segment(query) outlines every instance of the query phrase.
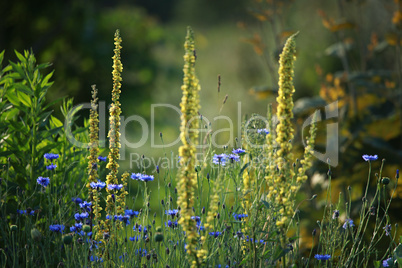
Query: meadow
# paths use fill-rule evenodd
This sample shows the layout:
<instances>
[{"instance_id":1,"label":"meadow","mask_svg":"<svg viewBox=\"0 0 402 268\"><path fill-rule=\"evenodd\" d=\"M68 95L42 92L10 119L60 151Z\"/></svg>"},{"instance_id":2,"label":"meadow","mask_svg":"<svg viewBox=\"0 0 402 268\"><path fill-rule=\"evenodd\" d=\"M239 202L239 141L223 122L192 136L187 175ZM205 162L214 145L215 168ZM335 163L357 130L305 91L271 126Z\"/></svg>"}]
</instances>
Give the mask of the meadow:
<instances>
[{"instance_id":1,"label":"meadow","mask_svg":"<svg viewBox=\"0 0 402 268\"><path fill-rule=\"evenodd\" d=\"M0 267L284 267L397 267L402 264L402 247L397 232L398 227L389 216L389 209L398 185L399 169L392 174L382 174L386 162L375 155L361 155L359 160L365 164L367 179L357 213L352 204L352 188L334 199L331 190L332 171L328 162L327 187L323 196L315 194L301 201L296 195L308 178L306 173L312 166L317 127L318 112L312 114L306 145L300 158L295 158L291 142L294 138L293 116L293 81L296 52L297 33L289 36L279 58L279 85L276 112L268 105L266 117L253 115L242 122L241 133L234 147L215 148L212 131L204 131L208 127L200 112L199 94L201 87L196 75L197 54L193 31L188 27L184 47L184 60L181 108L180 146L177 152L168 153L167 147L159 151L171 164L148 169L143 164L138 171L124 171L119 166L120 150L125 144L120 133L122 109L119 101L125 94L121 75L124 61L121 57L122 39L116 30L114 41L112 103L108 108L109 130L105 149L99 137L99 122L97 88L93 84L89 118L84 119L84 126L78 126L76 112L83 106L74 106L72 99L64 99L60 108L65 118L55 118L51 109L54 103L45 104L46 94L51 88L53 71L49 71L49 64L38 64L32 52L16 53L18 60L1 67L0 77L1 95L1 155L2 159L0 193L1 198L0 253ZM322 197L323 207L322 218L318 219L311 234L302 233L300 218L304 207ZM378 170L371 167L376 162L381 162ZM163 145L163 132L159 137ZM3 51L0 58L3 63Z\"/></svg>"}]
</instances>

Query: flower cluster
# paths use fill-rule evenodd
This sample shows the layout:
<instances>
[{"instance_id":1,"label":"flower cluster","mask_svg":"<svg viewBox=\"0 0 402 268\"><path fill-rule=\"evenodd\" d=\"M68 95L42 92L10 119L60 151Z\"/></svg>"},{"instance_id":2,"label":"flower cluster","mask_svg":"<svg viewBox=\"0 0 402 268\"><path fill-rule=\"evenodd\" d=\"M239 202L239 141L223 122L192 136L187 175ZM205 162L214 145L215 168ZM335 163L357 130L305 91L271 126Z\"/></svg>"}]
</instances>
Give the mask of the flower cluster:
<instances>
[{"instance_id":1,"label":"flower cluster","mask_svg":"<svg viewBox=\"0 0 402 268\"><path fill-rule=\"evenodd\" d=\"M228 163L232 163L239 162L240 160L240 158L238 154L229 154L231 155L223 154L215 154L213 157L212 162L217 165L225 166Z\"/></svg>"},{"instance_id":2,"label":"flower cluster","mask_svg":"<svg viewBox=\"0 0 402 268\"><path fill-rule=\"evenodd\" d=\"M244 218L248 217L248 215L246 214L237 214L233 213L233 215L235 219L235 220L239 220L239 221L243 219Z\"/></svg>"},{"instance_id":3,"label":"flower cluster","mask_svg":"<svg viewBox=\"0 0 402 268\"><path fill-rule=\"evenodd\" d=\"M363 155L362 158L366 161L374 161L378 159L378 155Z\"/></svg>"},{"instance_id":4,"label":"flower cluster","mask_svg":"<svg viewBox=\"0 0 402 268\"><path fill-rule=\"evenodd\" d=\"M106 185L106 183L104 182L99 181L97 182L91 182L90 185L92 189L96 189L99 190L103 189Z\"/></svg>"},{"instance_id":5,"label":"flower cluster","mask_svg":"<svg viewBox=\"0 0 402 268\"><path fill-rule=\"evenodd\" d=\"M44 156L44 158L50 161L51 161L55 160L59 158L59 155L57 154L50 153L46 153Z\"/></svg>"},{"instance_id":6,"label":"flower cluster","mask_svg":"<svg viewBox=\"0 0 402 268\"><path fill-rule=\"evenodd\" d=\"M343 225L343 228L346 229L349 227L350 227L350 228L355 226L353 220L351 219L347 219Z\"/></svg>"},{"instance_id":7,"label":"flower cluster","mask_svg":"<svg viewBox=\"0 0 402 268\"><path fill-rule=\"evenodd\" d=\"M54 225L50 225L49 227L50 231L54 232L58 232L62 233L65 228L65 226L64 225L56 224Z\"/></svg>"},{"instance_id":8,"label":"flower cluster","mask_svg":"<svg viewBox=\"0 0 402 268\"><path fill-rule=\"evenodd\" d=\"M155 180L153 175L148 175L140 173L132 173L131 178L131 179L136 180L142 181L146 182Z\"/></svg>"},{"instance_id":9,"label":"flower cluster","mask_svg":"<svg viewBox=\"0 0 402 268\"><path fill-rule=\"evenodd\" d=\"M47 177L38 177L37 182L40 185L45 188L49 185L50 181L51 180Z\"/></svg>"},{"instance_id":10,"label":"flower cluster","mask_svg":"<svg viewBox=\"0 0 402 268\"><path fill-rule=\"evenodd\" d=\"M326 254L324 255L316 254L314 257L315 259L320 260L327 260L331 258L331 255Z\"/></svg>"}]
</instances>

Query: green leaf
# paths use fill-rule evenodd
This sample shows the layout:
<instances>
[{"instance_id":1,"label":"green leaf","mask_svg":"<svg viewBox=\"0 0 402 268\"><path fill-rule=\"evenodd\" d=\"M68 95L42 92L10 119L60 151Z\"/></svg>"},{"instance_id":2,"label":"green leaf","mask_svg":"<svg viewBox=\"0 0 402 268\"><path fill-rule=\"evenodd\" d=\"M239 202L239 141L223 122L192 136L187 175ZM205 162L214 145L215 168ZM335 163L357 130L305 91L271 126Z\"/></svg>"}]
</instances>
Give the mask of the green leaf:
<instances>
[{"instance_id":1,"label":"green leaf","mask_svg":"<svg viewBox=\"0 0 402 268\"><path fill-rule=\"evenodd\" d=\"M381 266L381 262L379 261L374 261L373 264L374 268L380 268Z\"/></svg>"},{"instance_id":2,"label":"green leaf","mask_svg":"<svg viewBox=\"0 0 402 268\"><path fill-rule=\"evenodd\" d=\"M267 202L263 200L261 201L268 210L270 208L270 204Z\"/></svg>"},{"instance_id":3,"label":"green leaf","mask_svg":"<svg viewBox=\"0 0 402 268\"><path fill-rule=\"evenodd\" d=\"M250 254L246 256L246 258L242 260L242 262L238 265L244 265L250 258L251 254Z\"/></svg>"},{"instance_id":4,"label":"green leaf","mask_svg":"<svg viewBox=\"0 0 402 268\"><path fill-rule=\"evenodd\" d=\"M11 65L13 70L21 76L19 77L25 80L28 80L21 66L14 63L10 61L10 65Z\"/></svg>"},{"instance_id":5,"label":"green leaf","mask_svg":"<svg viewBox=\"0 0 402 268\"><path fill-rule=\"evenodd\" d=\"M15 50L14 51L17 57L20 61L22 63L26 63L26 59L22 54Z\"/></svg>"},{"instance_id":6,"label":"green leaf","mask_svg":"<svg viewBox=\"0 0 402 268\"><path fill-rule=\"evenodd\" d=\"M33 96L33 92L32 91L27 85L20 83L14 83L15 88L19 91L27 94L31 96Z\"/></svg>"},{"instance_id":7,"label":"green leaf","mask_svg":"<svg viewBox=\"0 0 402 268\"><path fill-rule=\"evenodd\" d=\"M243 175L242 174L246 168L250 165L250 163L246 163L241 169L239 173L239 175Z\"/></svg>"},{"instance_id":8,"label":"green leaf","mask_svg":"<svg viewBox=\"0 0 402 268\"><path fill-rule=\"evenodd\" d=\"M48 82L49 80L52 76L54 72L54 70L47 75L45 77L42 81L40 85L41 85L42 88L46 86L47 84L48 86Z\"/></svg>"},{"instance_id":9,"label":"green leaf","mask_svg":"<svg viewBox=\"0 0 402 268\"><path fill-rule=\"evenodd\" d=\"M274 262L278 260L287 254L290 250L289 248L284 249L282 248L278 245L275 250L275 252L273 256L273 260Z\"/></svg>"},{"instance_id":10,"label":"green leaf","mask_svg":"<svg viewBox=\"0 0 402 268\"><path fill-rule=\"evenodd\" d=\"M394 250L394 257L397 261L400 267L401 265L402 267L402 244L399 244Z\"/></svg>"},{"instance_id":11,"label":"green leaf","mask_svg":"<svg viewBox=\"0 0 402 268\"><path fill-rule=\"evenodd\" d=\"M57 118L53 116L51 116L50 119L51 126L56 127L62 127L63 125L63 123Z\"/></svg>"},{"instance_id":12,"label":"green leaf","mask_svg":"<svg viewBox=\"0 0 402 268\"><path fill-rule=\"evenodd\" d=\"M2 62L4 58L4 55L5 51L4 49L1 53L0 51L0 70L2 67Z\"/></svg>"},{"instance_id":13,"label":"green leaf","mask_svg":"<svg viewBox=\"0 0 402 268\"><path fill-rule=\"evenodd\" d=\"M32 104L31 99L28 95L22 92L19 92L18 95L18 97L22 104L23 104L27 107L31 107Z\"/></svg>"}]
</instances>

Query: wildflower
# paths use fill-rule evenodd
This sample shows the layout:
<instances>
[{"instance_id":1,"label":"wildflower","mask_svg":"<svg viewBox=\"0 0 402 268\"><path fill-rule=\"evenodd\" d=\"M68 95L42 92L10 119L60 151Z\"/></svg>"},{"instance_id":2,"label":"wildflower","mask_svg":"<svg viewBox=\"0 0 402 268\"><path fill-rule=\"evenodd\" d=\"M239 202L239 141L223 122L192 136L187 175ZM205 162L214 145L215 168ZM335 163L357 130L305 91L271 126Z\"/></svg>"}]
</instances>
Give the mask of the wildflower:
<instances>
[{"instance_id":1,"label":"wildflower","mask_svg":"<svg viewBox=\"0 0 402 268\"><path fill-rule=\"evenodd\" d=\"M265 129L257 129L257 133L259 134L264 133L262 134L268 135L269 133L269 131L268 130L264 128Z\"/></svg>"},{"instance_id":2,"label":"wildflower","mask_svg":"<svg viewBox=\"0 0 402 268\"><path fill-rule=\"evenodd\" d=\"M233 215L236 220L240 220L247 217L249 216L246 214L237 214L233 213Z\"/></svg>"},{"instance_id":3,"label":"wildflower","mask_svg":"<svg viewBox=\"0 0 402 268\"><path fill-rule=\"evenodd\" d=\"M222 234L222 232L209 232L209 236L210 235L216 238Z\"/></svg>"},{"instance_id":4,"label":"wildflower","mask_svg":"<svg viewBox=\"0 0 402 268\"><path fill-rule=\"evenodd\" d=\"M140 180L140 179L142 176L142 174L140 173L132 173L131 178L131 179L136 180Z\"/></svg>"},{"instance_id":5,"label":"wildflower","mask_svg":"<svg viewBox=\"0 0 402 268\"><path fill-rule=\"evenodd\" d=\"M317 254L313 257L318 260L327 260L331 258L331 255L325 254L327 255L323 255Z\"/></svg>"},{"instance_id":6,"label":"wildflower","mask_svg":"<svg viewBox=\"0 0 402 268\"><path fill-rule=\"evenodd\" d=\"M110 190L119 190L123 188L123 185L121 184L110 184L106 187Z\"/></svg>"},{"instance_id":7,"label":"wildflower","mask_svg":"<svg viewBox=\"0 0 402 268\"><path fill-rule=\"evenodd\" d=\"M374 156L368 155L363 155L362 158L366 161L374 161L378 159L378 155L372 155Z\"/></svg>"},{"instance_id":8,"label":"wildflower","mask_svg":"<svg viewBox=\"0 0 402 268\"><path fill-rule=\"evenodd\" d=\"M124 215L119 215L118 214L117 219L123 222L127 225L131 224L130 223L129 218L130 220L130 216L126 215L122 216Z\"/></svg>"},{"instance_id":9,"label":"wildflower","mask_svg":"<svg viewBox=\"0 0 402 268\"><path fill-rule=\"evenodd\" d=\"M396 174L395 178L398 179L399 179L399 169L396 170Z\"/></svg>"},{"instance_id":10,"label":"wildflower","mask_svg":"<svg viewBox=\"0 0 402 268\"><path fill-rule=\"evenodd\" d=\"M98 157L99 162L106 162L107 158L105 155L105 157L99 156Z\"/></svg>"},{"instance_id":11,"label":"wildflower","mask_svg":"<svg viewBox=\"0 0 402 268\"><path fill-rule=\"evenodd\" d=\"M84 225L80 222L81 223L75 223L74 226L70 227L70 232L77 232L81 230L83 226Z\"/></svg>"},{"instance_id":12,"label":"wildflower","mask_svg":"<svg viewBox=\"0 0 402 268\"><path fill-rule=\"evenodd\" d=\"M89 213L91 210L92 202L89 202L85 201L79 204L80 208L88 211Z\"/></svg>"},{"instance_id":13,"label":"wildflower","mask_svg":"<svg viewBox=\"0 0 402 268\"><path fill-rule=\"evenodd\" d=\"M130 237L129 240L134 242L139 240L139 236L133 236L135 237Z\"/></svg>"},{"instance_id":14,"label":"wildflower","mask_svg":"<svg viewBox=\"0 0 402 268\"><path fill-rule=\"evenodd\" d=\"M219 165L225 166L227 159L227 155L225 154L215 154L213 157L213 163Z\"/></svg>"},{"instance_id":15,"label":"wildflower","mask_svg":"<svg viewBox=\"0 0 402 268\"><path fill-rule=\"evenodd\" d=\"M228 157L228 159L229 159L231 163L238 162L240 161L240 157L238 155L234 154L230 154Z\"/></svg>"},{"instance_id":16,"label":"wildflower","mask_svg":"<svg viewBox=\"0 0 402 268\"><path fill-rule=\"evenodd\" d=\"M130 217L131 218L135 217L133 216L137 217L139 214L139 212L137 211L129 210L125 210L125 215Z\"/></svg>"},{"instance_id":17,"label":"wildflower","mask_svg":"<svg viewBox=\"0 0 402 268\"><path fill-rule=\"evenodd\" d=\"M201 218L198 216L192 216L191 219L196 221L197 225L198 224L201 222Z\"/></svg>"},{"instance_id":18,"label":"wildflower","mask_svg":"<svg viewBox=\"0 0 402 268\"><path fill-rule=\"evenodd\" d=\"M81 221L89 217L89 216L88 212L85 212L81 213L76 213L74 216L74 217L76 220L77 221Z\"/></svg>"},{"instance_id":19,"label":"wildflower","mask_svg":"<svg viewBox=\"0 0 402 268\"><path fill-rule=\"evenodd\" d=\"M97 189L98 190L103 189L106 185L106 183L104 182L99 181L97 182L91 182L90 185L93 189Z\"/></svg>"},{"instance_id":20,"label":"wildflower","mask_svg":"<svg viewBox=\"0 0 402 268\"><path fill-rule=\"evenodd\" d=\"M91 254L90 259L90 261L93 262L98 262L103 263L103 259L102 258L97 256L92 256Z\"/></svg>"},{"instance_id":21,"label":"wildflower","mask_svg":"<svg viewBox=\"0 0 402 268\"><path fill-rule=\"evenodd\" d=\"M179 212L179 210L178 209L175 209L171 210L167 210L166 209L165 214L170 215L173 217L177 215Z\"/></svg>"},{"instance_id":22,"label":"wildflower","mask_svg":"<svg viewBox=\"0 0 402 268\"><path fill-rule=\"evenodd\" d=\"M57 154L50 153L46 153L44 156L44 158L49 160L52 161L59 158L59 155Z\"/></svg>"},{"instance_id":23,"label":"wildflower","mask_svg":"<svg viewBox=\"0 0 402 268\"><path fill-rule=\"evenodd\" d=\"M77 197L78 198L72 198L72 201L76 203L76 204L80 204L83 203L82 199Z\"/></svg>"},{"instance_id":24,"label":"wildflower","mask_svg":"<svg viewBox=\"0 0 402 268\"><path fill-rule=\"evenodd\" d=\"M47 177L38 177L37 182L40 185L45 188L49 185L50 181L51 180Z\"/></svg>"},{"instance_id":25,"label":"wildflower","mask_svg":"<svg viewBox=\"0 0 402 268\"><path fill-rule=\"evenodd\" d=\"M46 166L46 169L49 170L55 170L57 166L58 165L51 163L53 164L51 164L48 166Z\"/></svg>"},{"instance_id":26,"label":"wildflower","mask_svg":"<svg viewBox=\"0 0 402 268\"><path fill-rule=\"evenodd\" d=\"M386 236L389 236L391 231L392 226L390 225L392 224L389 224L384 227L383 228L386 234Z\"/></svg>"},{"instance_id":27,"label":"wildflower","mask_svg":"<svg viewBox=\"0 0 402 268\"><path fill-rule=\"evenodd\" d=\"M165 221L165 226L172 228L174 228L178 226L178 224L177 220L173 222L170 220L168 220L167 224Z\"/></svg>"},{"instance_id":28,"label":"wildflower","mask_svg":"<svg viewBox=\"0 0 402 268\"><path fill-rule=\"evenodd\" d=\"M63 233L61 232L64 230L65 226L63 225L56 224L54 225L50 225L49 227L50 231L57 232Z\"/></svg>"},{"instance_id":29,"label":"wildflower","mask_svg":"<svg viewBox=\"0 0 402 268\"><path fill-rule=\"evenodd\" d=\"M32 215L30 216L34 215L35 211L33 210L31 210L28 214L27 210L21 210L17 209L17 213L21 215Z\"/></svg>"},{"instance_id":30,"label":"wildflower","mask_svg":"<svg viewBox=\"0 0 402 268\"><path fill-rule=\"evenodd\" d=\"M392 264L392 258L387 258L389 259L383 260L382 266L383 264L383 267L390 267L390 264Z\"/></svg>"},{"instance_id":31,"label":"wildflower","mask_svg":"<svg viewBox=\"0 0 402 268\"><path fill-rule=\"evenodd\" d=\"M335 219L339 217L339 210L334 210L332 217L332 219Z\"/></svg>"},{"instance_id":32,"label":"wildflower","mask_svg":"<svg viewBox=\"0 0 402 268\"><path fill-rule=\"evenodd\" d=\"M355 226L352 219L347 219L343 225L343 228L346 229L349 227L353 227Z\"/></svg>"},{"instance_id":33,"label":"wildflower","mask_svg":"<svg viewBox=\"0 0 402 268\"><path fill-rule=\"evenodd\" d=\"M144 174L140 179L140 180L145 182L152 181L154 180L154 176L152 175L148 175Z\"/></svg>"},{"instance_id":34,"label":"wildflower","mask_svg":"<svg viewBox=\"0 0 402 268\"><path fill-rule=\"evenodd\" d=\"M245 154L246 151L240 148L236 149L233 149L232 152L234 154L241 155Z\"/></svg>"}]
</instances>

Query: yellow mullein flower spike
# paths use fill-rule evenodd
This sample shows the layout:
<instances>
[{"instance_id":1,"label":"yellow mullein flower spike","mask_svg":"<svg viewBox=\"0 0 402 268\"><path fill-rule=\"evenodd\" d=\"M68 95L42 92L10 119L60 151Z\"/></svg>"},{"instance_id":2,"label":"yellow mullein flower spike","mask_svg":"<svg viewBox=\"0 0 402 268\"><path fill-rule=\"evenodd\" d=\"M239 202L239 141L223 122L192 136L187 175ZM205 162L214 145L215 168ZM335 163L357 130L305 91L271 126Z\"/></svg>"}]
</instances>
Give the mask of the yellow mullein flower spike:
<instances>
[{"instance_id":1,"label":"yellow mullein flower spike","mask_svg":"<svg viewBox=\"0 0 402 268\"><path fill-rule=\"evenodd\" d=\"M199 96L200 86L198 80L195 75L195 50L193 33L192 29L188 26L186 40L184 46L185 49L183 73L184 72L183 84L181 88L183 94L180 105L182 114L181 117L180 137L183 144L179 149L180 163L180 169L177 180L178 187L178 198L177 203L181 210L181 216L179 222L186 234L187 246L186 245L187 252L191 259L190 263L192 267L199 266L204 256L203 251L198 250L198 254L196 249L198 237L195 221L190 219L193 214L193 210L195 197L195 191L197 187L197 178L195 170L195 159L196 147L198 140L198 120L194 120L198 117L198 111L200 107L199 100Z\"/></svg>"}]
</instances>

